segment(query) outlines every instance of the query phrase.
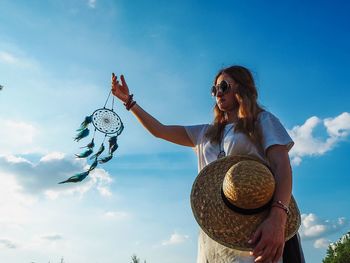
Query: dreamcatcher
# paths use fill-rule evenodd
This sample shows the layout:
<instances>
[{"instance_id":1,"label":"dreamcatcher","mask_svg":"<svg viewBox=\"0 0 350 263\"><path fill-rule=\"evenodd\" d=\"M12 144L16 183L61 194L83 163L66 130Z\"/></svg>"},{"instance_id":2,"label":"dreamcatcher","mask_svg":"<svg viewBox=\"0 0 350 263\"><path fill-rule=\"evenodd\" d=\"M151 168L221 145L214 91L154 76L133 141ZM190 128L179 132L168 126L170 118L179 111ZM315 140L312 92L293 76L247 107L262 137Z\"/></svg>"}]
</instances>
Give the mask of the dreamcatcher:
<instances>
[{"instance_id":1,"label":"dreamcatcher","mask_svg":"<svg viewBox=\"0 0 350 263\"><path fill-rule=\"evenodd\" d=\"M82 152L76 155L76 158L86 158L92 161L92 162L88 170L84 172L76 174L66 180L59 183L60 184L71 182L79 182L83 180L88 176L90 172L96 168L98 164L102 164L107 162L111 160L115 151L117 150L118 146L117 141L117 137L123 132L124 126L120 118L114 111L114 96L112 96L112 105L111 109L105 108L111 95L111 91L110 91L106 101L103 108L98 109L93 112L91 116L86 116L84 120L77 131L78 133L74 139L74 140L78 142L82 139L88 137L90 133L89 126L92 123L94 130L93 136L91 141L85 146L81 147L86 149ZM98 150L94 153L96 131L104 134L104 138ZM104 143L108 137L108 153L101 157L99 156L104 152L106 148Z\"/></svg>"}]
</instances>

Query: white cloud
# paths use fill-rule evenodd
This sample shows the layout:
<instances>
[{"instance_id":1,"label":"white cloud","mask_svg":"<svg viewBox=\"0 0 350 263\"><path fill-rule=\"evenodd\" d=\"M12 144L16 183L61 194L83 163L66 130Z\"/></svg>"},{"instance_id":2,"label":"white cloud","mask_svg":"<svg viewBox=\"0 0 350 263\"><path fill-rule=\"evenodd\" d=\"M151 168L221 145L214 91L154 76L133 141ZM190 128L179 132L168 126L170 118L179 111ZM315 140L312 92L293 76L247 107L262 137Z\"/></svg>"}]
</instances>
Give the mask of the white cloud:
<instances>
[{"instance_id":1,"label":"white cloud","mask_svg":"<svg viewBox=\"0 0 350 263\"><path fill-rule=\"evenodd\" d=\"M17 247L17 245L12 241L8 239L1 239L0 237L0 248L16 249Z\"/></svg>"},{"instance_id":2,"label":"white cloud","mask_svg":"<svg viewBox=\"0 0 350 263\"><path fill-rule=\"evenodd\" d=\"M51 241L55 241L63 239L62 235L54 233L53 234L49 234L43 235L40 237L45 240Z\"/></svg>"},{"instance_id":3,"label":"white cloud","mask_svg":"<svg viewBox=\"0 0 350 263\"><path fill-rule=\"evenodd\" d=\"M64 159L65 155L64 153L57 152L53 152L48 154L47 154L40 159L40 162L48 162L57 160L61 160Z\"/></svg>"},{"instance_id":4,"label":"white cloud","mask_svg":"<svg viewBox=\"0 0 350 263\"><path fill-rule=\"evenodd\" d=\"M336 220L330 221L332 220L320 220L315 214L311 213L309 214L302 214L301 217L302 222L301 225L299 232L301 237L302 238L306 240L319 239L323 238L323 237L336 232L342 229L348 225L348 220L347 220L343 217L339 218Z\"/></svg>"},{"instance_id":5,"label":"white cloud","mask_svg":"<svg viewBox=\"0 0 350 263\"><path fill-rule=\"evenodd\" d=\"M110 197L112 194L109 189L109 186L112 182L113 181L111 177L108 172L103 169L95 169L93 174L91 176L92 181L96 184L96 187L99 192L102 196Z\"/></svg>"},{"instance_id":6,"label":"white cloud","mask_svg":"<svg viewBox=\"0 0 350 263\"><path fill-rule=\"evenodd\" d=\"M103 216L106 219L115 220L119 220L123 219L130 218L131 215L129 213L122 211L108 211L104 213Z\"/></svg>"},{"instance_id":7,"label":"white cloud","mask_svg":"<svg viewBox=\"0 0 350 263\"><path fill-rule=\"evenodd\" d=\"M17 182L14 176L0 171L1 190L0 193L0 215L1 213L0 221L0 225L3 226L16 226L16 228L20 227L23 223L30 221L30 207L37 202L37 199L29 195L22 192L22 188Z\"/></svg>"},{"instance_id":8,"label":"white cloud","mask_svg":"<svg viewBox=\"0 0 350 263\"><path fill-rule=\"evenodd\" d=\"M188 235L182 235L175 232L176 233L173 233L169 239L162 242L162 245L165 246L171 245L175 245L183 243L190 238L189 237Z\"/></svg>"},{"instance_id":9,"label":"white cloud","mask_svg":"<svg viewBox=\"0 0 350 263\"><path fill-rule=\"evenodd\" d=\"M88 0L88 6L91 8L95 8L96 6L96 0Z\"/></svg>"},{"instance_id":10,"label":"white cloud","mask_svg":"<svg viewBox=\"0 0 350 263\"><path fill-rule=\"evenodd\" d=\"M25 122L21 121L7 120L4 117L0 123L0 154L9 154L13 153L22 154L26 154L36 152L40 152L39 147L35 146L35 139L39 134L39 129L32 124Z\"/></svg>"},{"instance_id":11,"label":"white cloud","mask_svg":"<svg viewBox=\"0 0 350 263\"><path fill-rule=\"evenodd\" d=\"M110 183L111 185L112 180L109 174L105 170L96 168L89 175L84 181L79 183L67 184L61 188L57 187L53 187L44 191L45 196L50 199L54 200L62 196L68 196L76 194L81 197L86 193L91 190L95 188L99 192L101 196L109 197L113 195L109 189Z\"/></svg>"},{"instance_id":12,"label":"white cloud","mask_svg":"<svg viewBox=\"0 0 350 263\"><path fill-rule=\"evenodd\" d=\"M56 249L63 248L67 242L67 240L65 240L61 234L54 233L50 233L48 234L39 234L33 235L27 240L29 241L22 242L24 243L20 246L25 250L30 251L39 251L45 249L46 252L51 251L55 251ZM55 227L51 225L52 228L56 228Z\"/></svg>"},{"instance_id":13,"label":"white cloud","mask_svg":"<svg viewBox=\"0 0 350 263\"><path fill-rule=\"evenodd\" d=\"M19 163L27 163L32 165L32 163L26 159L25 158L12 155L5 155L4 157L8 163L18 164Z\"/></svg>"},{"instance_id":14,"label":"white cloud","mask_svg":"<svg viewBox=\"0 0 350 263\"><path fill-rule=\"evenodd\" d=\"M0 63L3 63L9 66L17 66L17 67L37 69L39 66L39 64L34 60L24 55L14 54L13 52L5 51L1 51L0 49Z\"/></svg>"},{"instance_id":15,"label":"white cloud","mask_svg":"<svg viewBox=\"0 0 350 263\"><path fill-rule=\"evenodd\" d=\"M7 52L1 51L0 54L0 61L5 63L8 64L15 64L19 61L18 60L13 54Z\"/></svg>"},{"instance_id":16,"label":"white cloud","mask_svg":"<svg viewBox=\"0 0 350 263\"><path fill-rule=\"evenodd\" d=\"M323 249L324 248L328 248L329 244L330 246L331 241L327 239L323 238L319 238L321 239L317 239L314 243L314 247L317 248Z\"/></svg>"},{"instance_id":17,"label":"white cloud","mask_svg":"<svg viewBox=\"0 0 350 263\"><path fill-rule=\"evenodd\" d=\"M328 118L324 120L324 124L330 136L337 137L345 137L349 135L350 131L350 113L346 112L345 112L334 118Z\"/></svg>"},{"instance_id":18,"label":"white cloud","mask_svg":"<svg viewBox=\"0 0 350 263\"><path fill-rule=\"evenodd\" d=\"M61 196L77 194L81 196L88 191L95 188L103 196L111 196L112 194L109 189L112 180L109 174L105 170L97 168L91 172L85 180L79 183L58 184L58 182L62 181L77 173L79 173L86 170L88 166L86 160L78 160L66 156L62 153L54 152L44 156L36 163L31 162L22 157L21 158L13 156L7 157L0 157L0 170L7 174L12 175L17 184L19 191L35 196L43 194L50 199L55 199Z\"/></svg>"},{"instance_id":19,"label":"white cloud","mask_svg":"<svg viewBox=\"0 0 350 263\"><path fill-rule=\"evenodd\" d=\"M292 149L290 153L293 165L299 165L302 161L302 157L309 156L322 155L331 150L342 140L346 139L350 132L350 113L344 112L338 116L331 118L327 118L323 120L315 116L307 119L303 125L293 127L289 132L290 135L295 142L295 145ZM313 134L317 128L325 128L326 132L326 138L317 137Z\"/></svg>"}]
</instances>

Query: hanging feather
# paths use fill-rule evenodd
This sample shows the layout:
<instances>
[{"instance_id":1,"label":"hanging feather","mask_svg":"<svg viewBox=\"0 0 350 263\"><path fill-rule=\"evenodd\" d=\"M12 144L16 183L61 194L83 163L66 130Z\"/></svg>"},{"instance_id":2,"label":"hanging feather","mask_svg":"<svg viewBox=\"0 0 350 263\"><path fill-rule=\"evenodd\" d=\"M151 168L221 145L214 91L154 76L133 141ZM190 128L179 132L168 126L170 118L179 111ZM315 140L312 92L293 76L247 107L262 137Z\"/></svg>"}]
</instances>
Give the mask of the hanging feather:
<instances>
[{"instance_id":1,"label":"hanging feather","mask_svg":"<svg viewBox=\"0 0 350 263\"><path fill-rule=\"evenodd\" d=\"M86 128L92 121L92 115L90 116L86 116L84 120L81 124L79 130L82 130Z\"/></svg>"},{"instance_id":2,"label":"hanging feather","mask_svg":"<svg viewBox=\"0 0 350 263\"><path fill-rule=\"evenodd\" d=\"M107 162L113 158L113 155L111 154L107 156L98 160L98 163L103 164L101 163L106 163Z\"/></svg>"},{"instance_id":3,"label":"hanging feather","mask_svg":"<svg viewBox=\"0 0 350 263\"><path fill-rule=\"evenodd\" d=\"M91 160L98 157L105 149L104 144L102 143L99 149L95 154L90 157L90 161Z\"/></svg>"},{"instance_id":4,"label":"hanging feather","mask_svg":"<svg viewBox=\"0 0 350 263\"><path fill-rule=\"evenodd\" d=\"M110 148L109 153L112 154L118 149L118 144L116 144L111 147Z\"/></svg>"},{"instance_id":5,"label":"hanging feather","mask_svg":"<svg viewBox=\"0 0 350 263\"><path fill-rule=\"evenodd\" d=\"M98 163L98 161L96 157L95 160L91 165L89 169L89 171L91 171L96 168L96 167Z\"/></svg>"},{"instance_id":6,"label":"hanging feather","mask_svg":"<svg viewBox=\"0 0 350 263\"><path fill-rule=\"evenodd\" d=\"M81 172L83 173L76 174L73 176L64 181L58 183L61 184L71 182L77 183L75 182L80 182L85 179L88 175L90 171L85 171L87 172Z\"/></svg>"},{"instance_id":7,"label":"hanging feather","mask_svg":"<svg viewBox=\"0 0 350 263\"><path fill-rule=\"evenodd\" d=\"M87 137L89 134L89 129L87 128L83 129L85 130L80 131L74 139L74 140L78 141L77 142L83 138Z\"/></svg>"},{"instance_id":8,"label":"hanging feather","mask_svg":"<svg viewBox=\"0 0 350 263\"><path fill-rule=\"evenodd\" d=\"M117 136L113 136L108 139L110 140L108 140L110 145L116 144L117 140Z\"/></svg>"},{"instance_id":9,"label":"hanging feather","mask_svg":"<svg viewBox=\"0 0 350 263\"><path fill-rule=\"evenodd\" d=\"M79 158L85 158L89 156L91 153L92 155L93 150L91 149L90 149L86 150L86 151L79 154L75 154L76 157Z\"/></svg>"},{"instance_id":10,"label":"hanging feather","mask_svg":"<svg viewBox=\"0 0 350 263\"><path fill-rule=\"evenodd\" d=\"M117 136L112 136L111 138L110 136L109 143L109 153L112 154L113 154L113 153L118 147L117 140Z\"/></svg>"},{"instance_id":11,"label":"hanging feather","mask_svg":"<svg viewBox=\"0 0 350 263\"><path fill-rule=\"evenodd\" d=\"M94 142L94 137L91 142L85 146L79 148L86 148L93 149L95 145Z\"/></svg>"}]
</instances>

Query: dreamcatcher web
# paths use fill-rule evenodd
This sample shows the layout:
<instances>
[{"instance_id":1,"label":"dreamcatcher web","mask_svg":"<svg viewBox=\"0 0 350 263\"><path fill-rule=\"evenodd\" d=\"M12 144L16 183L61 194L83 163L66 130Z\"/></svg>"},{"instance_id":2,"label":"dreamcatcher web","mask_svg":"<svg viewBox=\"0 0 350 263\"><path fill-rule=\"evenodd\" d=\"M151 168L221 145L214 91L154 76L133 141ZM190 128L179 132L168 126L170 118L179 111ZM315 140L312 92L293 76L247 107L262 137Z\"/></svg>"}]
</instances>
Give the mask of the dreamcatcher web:
<instances>
[{"instance_id":1,"label":"dreamcatcher web","mask_svg":"<svg viewBox=\"0 0 350 263\"><path fill-rule=\"evenodd\" d=\"M104 108L102 109L96 109L92 115L92 123L97 130L103 133L108 134L112 134L117 133L119 136L122 130L122 122L120 118L114 111L109 109Z\"/></svg>"}]
</instances>

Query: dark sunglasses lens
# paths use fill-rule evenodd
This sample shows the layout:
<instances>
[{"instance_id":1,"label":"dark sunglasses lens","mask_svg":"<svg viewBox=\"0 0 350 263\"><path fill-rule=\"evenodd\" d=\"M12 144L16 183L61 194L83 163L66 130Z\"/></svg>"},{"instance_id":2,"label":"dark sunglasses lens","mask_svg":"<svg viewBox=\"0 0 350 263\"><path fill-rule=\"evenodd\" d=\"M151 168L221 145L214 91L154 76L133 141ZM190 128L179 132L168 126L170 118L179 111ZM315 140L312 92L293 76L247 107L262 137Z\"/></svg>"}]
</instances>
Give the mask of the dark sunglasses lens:
<instances>
[{"instance_id":1,"label":"dark sunglasses lens","mask_svg":"<svg viewBox=\"0 0 350 263\"><path fill-rule=\"evenodd\" d=\"M219 85L219 88L223 91L221 92L226 93L228 90L228 84L224 79Z\"/></svg>"},{"instance_id":2,"label":"dark sunglasses lens","mask_svg":"<svg viewBox=\"0 0 350 263\"><path fill-rule=\"evenodd\" d=\"M216 87L214 86L212 86L211 90L211 94L212 96L216 96L217 91L216 93Z\"/></svg>"}]
</instances>

